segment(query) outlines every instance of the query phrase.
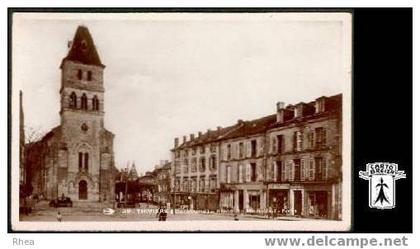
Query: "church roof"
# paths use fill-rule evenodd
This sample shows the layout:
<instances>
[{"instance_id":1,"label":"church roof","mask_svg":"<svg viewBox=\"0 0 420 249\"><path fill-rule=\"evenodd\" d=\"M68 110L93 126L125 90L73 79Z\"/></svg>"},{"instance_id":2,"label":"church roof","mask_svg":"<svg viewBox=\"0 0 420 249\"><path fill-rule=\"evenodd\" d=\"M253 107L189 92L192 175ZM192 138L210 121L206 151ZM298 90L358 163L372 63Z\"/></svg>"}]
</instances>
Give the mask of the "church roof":
<instances>
[{"instance_id":1,"label":"church roof","mask_svg":"<svg viewBox=\"0 0 420 249\"><path fill-rule=\"evenodd\" d=\"M100 59L93 40L91 35L87 27L83 26L78 26L70 48L67 55L63 60L63 62L67 60L72 61L78 62L83 64L99 66L104 67Z\"/></svg>"}]
</instances>

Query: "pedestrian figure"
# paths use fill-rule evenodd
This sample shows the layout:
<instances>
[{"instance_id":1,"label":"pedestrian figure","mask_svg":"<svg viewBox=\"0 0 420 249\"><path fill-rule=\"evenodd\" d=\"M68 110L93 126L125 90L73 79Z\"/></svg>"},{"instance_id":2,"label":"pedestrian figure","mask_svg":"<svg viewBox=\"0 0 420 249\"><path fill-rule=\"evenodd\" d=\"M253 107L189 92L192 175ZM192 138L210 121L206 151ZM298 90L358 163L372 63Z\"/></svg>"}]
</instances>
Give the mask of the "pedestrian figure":
<instances>
[{"instance_id":1,"label":"pedestrian figure","mask_svg":"<svg viewBox=\"0 0 420 249\"><path fill-rule=\"evenodd\" d=\"M165 209L162 209L162 210L159 215L159 221L166 221L167 217L167 213L166 213Z\"/></svg>"},{"instance_id":2,"label":"pedestrian figure","mask_svg":"<svg viewBox=\"0 0 420 249\"><path fill-rule=\"evenodd\" d=\"M57 215L57 219L60 223L62 220L62 216L60 212L61 211L58 211Z\"/></svg>"},{"instance_id":3,"label":"pedestrian figure","mask_svg":"<svg viewBox=\"0 0 420 249\"><path fill-rule=\"evenodd\" d=\"M158 212L157 212L156 216L158 219L158 221L161 221L161 215L162 209L160 208L158 208Z\"/></svg>"}]
</instances>

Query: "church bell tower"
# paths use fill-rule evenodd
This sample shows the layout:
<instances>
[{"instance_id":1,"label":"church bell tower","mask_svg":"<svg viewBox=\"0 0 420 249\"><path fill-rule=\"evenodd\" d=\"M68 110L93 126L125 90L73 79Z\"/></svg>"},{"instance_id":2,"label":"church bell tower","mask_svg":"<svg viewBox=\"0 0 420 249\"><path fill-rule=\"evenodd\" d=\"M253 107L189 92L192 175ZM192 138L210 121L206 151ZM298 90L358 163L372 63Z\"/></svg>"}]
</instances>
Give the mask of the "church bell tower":
<instances>
[{"instance_id":1,"label":"church bell tower","mask_svg":"<svg viewBox=\"0 0 420 249\"><path fill-rule=\"evenodd\" d=\"M60 111L61 121L61 129L62 143L65 144L68 163L66 167L67 183L60 192L66 192L73 200L84 201L99 201L104 198L101 188L103 173L111 163L112 153L109 148L112 144L113 134L109 141L104 137L111 133L104 129L104 97L103 74L105 68L100 59L91 35L87 27L83 26L79 26L70 45L67 56L63 59L60 67L61 71L61 87L60 91L61 101L61 107ZM106 154L109 154L108 160Z\"/></svg>"}]
</instances>

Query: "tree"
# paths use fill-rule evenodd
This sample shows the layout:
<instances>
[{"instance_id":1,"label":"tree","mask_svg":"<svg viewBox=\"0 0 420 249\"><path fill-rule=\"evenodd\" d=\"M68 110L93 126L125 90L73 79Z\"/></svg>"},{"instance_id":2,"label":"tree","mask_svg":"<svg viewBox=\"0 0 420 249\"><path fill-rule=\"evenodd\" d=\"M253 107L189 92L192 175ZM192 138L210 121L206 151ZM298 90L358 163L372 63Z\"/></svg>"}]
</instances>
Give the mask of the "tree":
<instances>
[{"instance_id":1,"label":"tree","mask_svg":"<svg viewBox=\"0 0 420 249\"><path fill-rule=\"evenodd\" d=\"M31 144L38 141L45 135L45 131L41 130L43 129L39 127L33 127L25 126L24 130L25 136L25 144Z\"/></svg>"}]
</instances>

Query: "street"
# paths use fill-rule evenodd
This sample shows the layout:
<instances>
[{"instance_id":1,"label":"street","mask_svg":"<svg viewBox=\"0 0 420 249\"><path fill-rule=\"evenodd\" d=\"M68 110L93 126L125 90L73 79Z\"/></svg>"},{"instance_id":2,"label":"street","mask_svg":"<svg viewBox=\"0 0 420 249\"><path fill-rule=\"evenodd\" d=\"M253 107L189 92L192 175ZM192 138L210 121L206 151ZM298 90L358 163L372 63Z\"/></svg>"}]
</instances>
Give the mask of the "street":
<instances>
[{"instance_id":1,"label":"street","mask_svg":"<svg viewBox=\"0 0 420 249\"><path fill-rule=\"evenodd\" d=\"M90 209L75 207L71 208L63 207L57 208L49 207L46 205L37 205L29 215L20 215L20 221L57 221L57 215L59 211L63 222L70 221L158 221L157 214L158 210L157 207L149 205L140 206L140 208L132 209L116 209L106 208L106 213L101 209ZM168 211L167 221L200 220L235 220L234 214L230 213L200 212L201 211L178 210L177 209L173 215L172 209ZM267 220L268 216L256 215L250 215L240 214L236 216L239 221L244 220ZM301 220L303 219L290 217L277 218L286 221L292 221Z\"/></svg>"}]
</instances>

